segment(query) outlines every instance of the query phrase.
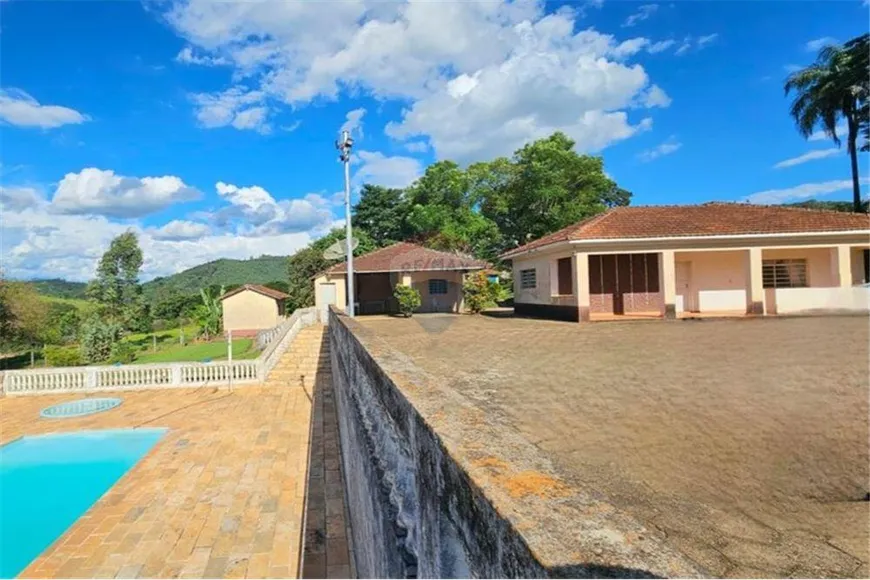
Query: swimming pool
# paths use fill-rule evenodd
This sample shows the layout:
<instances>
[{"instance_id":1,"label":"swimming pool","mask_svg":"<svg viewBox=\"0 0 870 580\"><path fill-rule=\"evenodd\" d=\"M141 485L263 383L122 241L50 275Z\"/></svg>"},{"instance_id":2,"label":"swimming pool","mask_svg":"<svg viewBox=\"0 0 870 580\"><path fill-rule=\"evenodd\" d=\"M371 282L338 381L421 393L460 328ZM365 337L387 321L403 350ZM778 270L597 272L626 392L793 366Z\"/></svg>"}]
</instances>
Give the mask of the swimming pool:
<instances>
[{"instance_id":1,"label":"swimming pool","mask_svg":"<svg viewBox=\"0 0 870 580\"><path fill-rule=\"evenodd\" d=\"M163 436L167 429L125 429L121 430L83 431L23 437L0 447L0 578L12 578L19 573L69 527L125 473L141 459Z\"/></svg>"}]
</instances>

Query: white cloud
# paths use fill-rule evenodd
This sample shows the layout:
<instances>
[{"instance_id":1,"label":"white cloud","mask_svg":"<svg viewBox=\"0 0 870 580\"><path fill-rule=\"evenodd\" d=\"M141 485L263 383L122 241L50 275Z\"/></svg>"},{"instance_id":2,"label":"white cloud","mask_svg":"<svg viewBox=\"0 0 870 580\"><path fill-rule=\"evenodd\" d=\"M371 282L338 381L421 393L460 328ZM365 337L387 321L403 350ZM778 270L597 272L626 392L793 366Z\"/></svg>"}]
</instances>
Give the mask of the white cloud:
<instances>
[{"instance_id":1,"label":"white cloud","mask_svg":"<svg viewBox=\"0 0 870 580\"><path fill-rule=\"evenodd\" d=\"M851 190L852 186L851 180L843 179L845 180L835 180L818 183L807 183L789 188L761 191L745 197L745 201L752 203L763 204L776 204L813 198L817 196L823 196L846 190ZM868 184L868 178L862 178L861 183Z\"/></svg>"},{"instance_id":2,"label":"white cloud","mask_svg":"<svg viewBox=\"0 0 870 580\"><path fill-rule=\"evenodd\" d=\"M641 97L641 105L648 107L659 107L666 108L671 104L672 100L665 92L665 91L656 85L652 85Z\"/></svg>"},{"instance_id":3,"label":"white cloud","mask_svg":"<svg viewBox=\"0 0 870 580\"><path fill-rule=\"evenodd\" d=\"M407 150L411 152L421 153L429 151L429 145L424 141L411 141L404 144L404 145Z\"/></svg>"},{"instance_id":4,"label":"white cloud","mask_svg":"<svg viewBox=\"0 0 870 580\"><path fill-rule=\"evenodd\" d=\"M645 150L638 155L639 159L644 162L649 162L660 157L674 153L682 147L682 144L672 135L667 140L652 148Z\"/></svg>"},{"instance_id":5,"label":"white cloud","mask_svg":"<svg viewBox=\"0 0 870 580\"><path fill-rule=\"evenodd\" d=\"M171 176L136 178L116 175L113 171L94 168L86 168L77 173L67 173L59 183L52 200L52 208L58 212L70 214L93 214L121 218L140 217L165 208L172 204L198 199L201 195L197 190L186 185L179 177Z\"/></svg>"},{"instance_id":6,"label":"white cloud","mask_svg":"<svg viewBox=\"0 0 870 580\"><path fill-rule=\"evenodd\" d=\"M175 61L180 63L204 66L225 66L231 63L225 58L221 56L197 55L190 46L185 46L178 54L175 58Z\"/></svg>"},{"instance_id":7,"label":"white cloud","mask_svg":"<svg viewBox=\"0 0 870 580\"><path fill-rule=\"evenodd\" d=\"M699 49L700 49L709 44L713 42L718 38L719 34L718 33L714 33L709 35L703 36L697 38L697 45Z\"/></svg>"},{"instance_id":8,"label":"white cloud","mask_svg":"<svg viewBox=\"0 0 870 580\"><path fill-rule=\"evenodd\" d=\"M822 48L829 45L834 45L838 42L835 38L829 37L823 37L811 40L806 43L805 48L808 52L817 52Z\"/></svg>"},{"instance_id":9,"label":"white cloud","mask_svg":"<svg viewBox=\"0 0 870 580\"><path fill-rule=\"evenodd\" d=\"M228 59L233 65L236 84L244 80L246 89L237 85L216 93L198 96L198 118L204 126L230 126L241 109L266 106L268 117L280 103L296 108L321 99L333 100L344 94L372 96L380 100L399 99L408 104L401 120L390 128L395 138L426 136L438 157L460 154L467 161L489 156L492 143L507 154L531 139L559 129L574 137L583 150L596 150L636 133L652 122L641 117L629 120L626 112L651 83L642 66L622 62L651 43L641 38L621 41L593 29L577 30L578 10L568 6L547 15L544 4L533 0L441 3L430 2L386 3L373 0L354 0L330 4L329 11L311 2L217 3L209 0L179 0L170 6L165 18L192 47Z\"/></svg>"},{"instance_id":10,"label":"white cloud","mask_svg":"<svg viewBox=\"0 0 870 580\"><path fill-rule=\"evenodd\" d=\"M803 68L801 65L793 64L787 64L783 66L783 68L786 72L790 74L802 69Z\"/></svg>"},{"instance_id":11,"label":"white cloud","mask_svg":"<svg viewBox=\"0 0 870 580\"><path fill-rule=\"evenodd\" d=\"M44 198L36 189L29 187L16 186L8 187L0 185L0 214L3 210L14 211L18 211L44 203Z\"/></svg>"},{"instance_id":12,"label":"white cloud","mask_svg":"<svg viewBox=\"0 0 870 580\"><path fill-rule=\"evenodd\" d=\"M229 126L242 130L253 130L263 133L268 133L271 129L267 122L268 110L263 104L266 96L260 91L250 90L242 86L234 86L220 93L210 94L194 94L191 98L196 108L195 115L201 126L205 128L215 128Z\"/></svg>"},{"instance_id":13,"label":"white cloud","mask_svg":"<svg viewBox=\"0 0 870 580\"><path fill-rule=\"evenodd\" d=\"M636 12L630 15L622 25L624 27L631 27L642 21L646 20L652 16L658 9L658 4L647 4L639 6Z\"/></svg>"},{"instance_id":14,"label":"white cloud","mask_svg":"<svg viewBox=\"0 0 870 580\"><path fill-rule=\"evenodd\" d=\"M317 195L308 195L301 199L275 201L264 189L254 186L246 189L224 183L222 189L233 202L241 205L244 212L261 200L275 207L274 217L255 227L244 218L232 227L221 228L217 219L207 223L184 220L175 220L161 226L143 227L133 220L116 221L103 215L58 214L49 201L33 188L21 187L0 187L0 210L3 216L3 226L0 230L0 245L3 249L3 272L14 278L58 277L84 281L93 277L96 264L113 237L130 229L137 234L144 254L143 279L167 275L219 258L243 259L268 254L290 254L326 232L335 222L326 200Z\"/></svg>"},{"instance_id":15,"label":"white cloud","mask_svg":"<svg viewBox=\"0 0 870 580\"><path fill-rule=\"evenodd\" d=\"M206 224L184 220L173 220L160 227L150 229L146 231L156 240L178 240L199 239L209 234L210 229Z\"/></svg>"},{"instance_id":16,"label":"white cloud","mask_svg":"<svg viewBox=\"0 0 870 580\"><path fill-rule=\"evenodd\" d=\"M681 43L679 47L675 50L674 54L678 56L684 55L693 49L699 51L703 49L717 40L719 36L718 32L708 35L696 37L690 36L686 36Z\"/></svg>"},{"instance_id":17,"label":"white cloud","mask_svg":"<svg viewBox=\"0 0 870 580\"><path fill-rule=\"evenodd\" d=\"M830 148L828 149L816 150L810 151L800 156L784 160L775 164L773 167L777 169L790 167L802 164L814 160L826 158L840 154L841 150L837 148Z\"/></svg>"},{"instance_id":18,"label":"white cloud","mask_svg":"<svg viewBox=\"0 0 870 580\"><path fill-rule=\"evenodd\" d=\"M823 130L819 130L812 133L807 139L807 140L812 142L817 141L829 140L832 138ZM836 134L841 138L847 134L848 129L846 123L842 123L835 126Z\"/></svg>"},{"instance_id":19,"label":"white cloud","mask_svg":"<svg viewBox=\"0 0 870 580\"><path fill-rule=\"evenodd\" d=\"M422 163L416 158L397 156L388 157L379 152L373 152L361 150L354 155L356 163L360 165L354 170L352 180L355 187L360 187L364 182L391 188L402 188L409 185L422 175L423 169Z\"/></svg>"},{"instance_id":20,"label":"white cloud","mask_svg":"<svg viewBox=\"0 0 870 580\"><path fill-rule=\"evenodd\" d=\"M649 53L656 54L662 52L670 48L677 43L672 39L667 40L661 41L650 44L647 49Z\"/></svg>"},{"instance_id":21,"label":"white cloud","mask_svg":"<svg viewBox=\"0 0 870 580\"><path fill-rule=\"evenodd\" d=\"M43 105L24 91L15 89L0 89L0 120L19 127L37 127L45 129L55 128L70 124L80 124L89 120L88 116L66 107L53 105Z\"/></svg>"},{"instance_id":22,"label":"white cloud","mask_svg":"<svg viewBox=\"0 0 870 580\"><path fill-rule=\"evenodd\" d=\"M266 190L258 185L242 187L218 181L216 188L218 195L231 205L210 215L211 220L219 227L247 234L272 235L308 231L322 231L332 219L331 205L330 201L317 194L309 194L301 199L277 200Z\"/></svg>"},{"instance_id":23,"label":"white cloud","mask_svg":"<svg viewBox=\"0 0 870 580\"><path fill-rule=\"evenodd\" d=\"M360 138L364 137L362 119L366 112L366 108L358 108L348 112L346 115L346 121L341 127L340 131L347 131L351 136L355 135Z\"/></svg>"}]
</instances>

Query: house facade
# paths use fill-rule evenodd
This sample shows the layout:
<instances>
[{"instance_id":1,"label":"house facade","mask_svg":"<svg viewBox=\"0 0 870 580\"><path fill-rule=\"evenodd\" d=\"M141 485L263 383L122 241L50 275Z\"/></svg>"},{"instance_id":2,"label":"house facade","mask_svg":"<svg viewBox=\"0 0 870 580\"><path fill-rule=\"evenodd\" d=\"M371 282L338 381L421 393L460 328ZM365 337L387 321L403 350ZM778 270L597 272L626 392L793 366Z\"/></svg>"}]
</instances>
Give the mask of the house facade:
<instances>
[{"instance_id":1,"label":"house facade","mask_svg":"<svg viewBox=\"0 0 870 580\"><path fill-rule=\"evenodd\" d=\"M710 203L696 206L618 207L502 254L502 258L513 262L515 312L520 315L576 321L619 318L689 317L699 315L764 315L844 311L867 311L870 290L859 285L867 280L865 256L870 248L870 218L863 214L731 203Z\"/></svg>"},{"instance_id":2,"label":"house facade","mask_svg":"<svg viewBox=\"0 0 870 580\"><path fill-rule=\"evenodd\" d=\"M284 300L290 296L282 292L260 285L246 284L224 294L220 299L223 313L223 324L224 332L232 331L235 336L254 336L260 330L272 328L280 324L285 314Z\"/></svg>"},{"instance_id":3,"label":"house facade","mask_svg":"<svg viewBox=\"0 0 870 580\"><path fill-rule=\"evenodd\" d=\"M421 296L421 306L417 312L461 312L463 308L462 285L468 273L488 268L488 263L463 255L433 250L411 243L401 242L354 258L354 290L355 310L357 314L381 314L398 312L398 306L393 296L395 285L402 284L417 289ZM320 309L325 309L331 304L344 310L348 303L346 262L341 262L314 277L315 305Z\"/></svg>"}]
</instances>

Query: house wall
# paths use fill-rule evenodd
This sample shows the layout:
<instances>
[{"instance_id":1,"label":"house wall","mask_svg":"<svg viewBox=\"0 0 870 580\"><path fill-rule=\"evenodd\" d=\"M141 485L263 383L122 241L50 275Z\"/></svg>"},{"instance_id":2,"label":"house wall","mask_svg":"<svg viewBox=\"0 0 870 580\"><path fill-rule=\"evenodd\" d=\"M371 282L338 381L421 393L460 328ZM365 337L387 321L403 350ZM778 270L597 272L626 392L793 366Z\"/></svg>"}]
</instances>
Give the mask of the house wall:
<instances>
[{"instance_id":1,"label":"house wall","mask_svg":"<svg viewBox=\"0 0 870 580\"><path fill-rule=\"evenodd\" d=\"M699 312L745 312L747 303L748 272L747 265L748 256L746 250L737 251L721 251L675 252L675 263L688 262L691 268L690 283L687 289L677 287L677 311L691 310Z\"/></svg>"},{"instance_id":2,"label":"house wall","mask_svg":"<svg viewBox=\"0 0 870 580\"><path fill-rule=\"evenodd\" d=\"M250 290L246 290L227 298L222 301L224 331L258 330L271 328L279 324L279 309L278 302L274 299Z\"/></svg>"},{"instance_id":3,"label":"house wall","mask_svg":"<svg viewBox=\"0 0 870 580\"><path fill-rule=\"evenodd\" d=\"M566 257L572 257L572 252L564 252L541 255L536 255L530 258L518 258L513 260L514 310L517 315L569 321L579 321L579 314L573 281L571 295L558 295L558 259ZM526 269L536 269L537 287L533 289L521 289L520 271Z\"/></svg>"},{"instance_id":4,"label":"house wall","mask_svg":"<svg viewBox=\"0 0 870 580\"><path fill-rule=\"evenodd\" d=\"M336 290L336 307L341 310L345 310L347 304L346 281L346 275L341 274L332 276L326 275L318 277L314 280L315 298L315 306L320 310L325 310L327 305L321 303L317 290L318 285L330 283L335 284Z\"/></svg>"},{"instance_id":5,"label":"house wall","mask_svg":"<svg viewBox=\"0 0 870 580\"><path fill-rule=\"evenodd\" d=\"M419 291L421 296L421 306L418 312L460 312L462 300L462 273L458 271L433 271L429 272L410 272L411 286ZM429 295L429 279L443 279L447 281L447 295Z\"/></svg>"},{"instance_id":6,"label":"house wall","mask_svg":"<svg viewBox=\"0 0 870 580\"><path fill-rule=\"evenodd\" d=\"M836 247L824 247L820 248L763 249L762 260L779 259L807 259L807 282L809 287L835 287L839 285L837 269Z\"/></svg>"}]
</instances>

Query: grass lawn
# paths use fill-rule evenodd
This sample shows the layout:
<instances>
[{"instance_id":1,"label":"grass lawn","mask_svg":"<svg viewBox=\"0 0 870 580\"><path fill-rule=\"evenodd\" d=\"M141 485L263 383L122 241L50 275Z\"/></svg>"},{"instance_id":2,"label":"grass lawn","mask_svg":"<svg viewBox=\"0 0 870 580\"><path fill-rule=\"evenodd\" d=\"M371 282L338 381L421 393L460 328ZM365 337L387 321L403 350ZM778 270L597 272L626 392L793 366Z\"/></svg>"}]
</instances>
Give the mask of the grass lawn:
<instances>
[{"instance_id":1,"label":"grass lawn","mask_svg":"<svg viewBox=\"0 0 870 580\"><path fill-rule=\"evenodd\" d=\"M152 343L152 335L156 335L158 344L169 342L173 342L178 343L181 331L180 327L166 330L144 333L135 333L125 336L122 340L142 346L150 346ZM196 335L197 327L194 323L184 327L185 342L192 341Z\"/></svg>"},{"instance_id":2,"label":"grass lawn","mask_svg":"<svg viewBox=\"0 0 870 580\"><path fill-rule=\"evenodd\" d=\"M138 354L134 364L175 362L201 362L206 359L217 360L227 360L227 346L225 341L221 340L216 342L195 343L164 348L155 353L145 352ZM256 358L260 353L253 345L253 339L233 339L233 359L236 360Z\"/></svg>"}]
</instances>

